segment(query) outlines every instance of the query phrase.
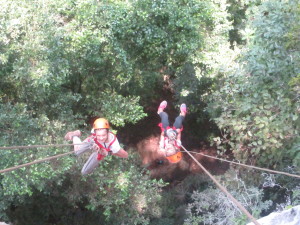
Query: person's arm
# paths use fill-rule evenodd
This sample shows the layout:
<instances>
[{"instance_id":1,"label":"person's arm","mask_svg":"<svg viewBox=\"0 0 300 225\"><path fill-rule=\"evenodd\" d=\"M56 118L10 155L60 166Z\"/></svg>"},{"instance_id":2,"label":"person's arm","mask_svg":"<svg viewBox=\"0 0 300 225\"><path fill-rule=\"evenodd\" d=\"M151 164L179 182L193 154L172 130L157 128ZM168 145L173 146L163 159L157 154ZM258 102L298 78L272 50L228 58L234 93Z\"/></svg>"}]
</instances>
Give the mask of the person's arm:
<instances>
[{"instance_id":1,"label":"person's arm","mask_svg":"<svg viewBox=\"0 0 300 225\"><path fill-rule=\"evenodd\" d=\"M128 158L128 153L122 148L121 147L119 143L118 139L115 139L114 143L111 145L110 150L112 151L112 155L113 155L123 158Z\"/></svg>"},{"instance_id":2,"label":"person's arm","mask_svg":"<svg viewBox=\"0 0 300 225\"><path fill-rule=\"evenodd\" d=\"M177 130L177 135L176 139L177 141L181 141L181 132L180 131L178 132Z\"/></svg>"},{"instance_id":3,"label":"person's arm","mask_svg":"<svg viewBox=\"0 0 300 225\"><path fill-rule=\"evenodd\" d=\"M164 149L164 140L165 136L164 135L164 131L162 131L160 136L159 147L163 149Z\"/></svg>"},{"instance_id":4,"label":"person's arm","mask_svg":"<svg viewBox=\"0 0 300 225\"><path fill-rule=\"evenodd\" d=\"M121 148L121 149L116 153L111 154L122 158L128 158L128 154L125 150Z\"/></svg>"},{"instance_id":5,"label":"person's arm","mask_svg":"<svg viewBox=\"0 0 300 225\"><path fill-rule=\"evenodd\" d=\"M164 146L165 137L164 135L164 131L162 131L160 137L159 143L159 147L157 152L160 157L166 157L166 153L165 155L166 152Z\"/></svg>"},{"instance_id":6,"label":"person's arm","mask_svg":"<svg viewBox=\"0 0 300 225\"><path fill-rule=\"evenodd\" d=\"M177 147L179 147L180 149L181 145L181 133L180 129L175 130L177 131L177 135L176 140Z\"/></svg>"}]
</instances>

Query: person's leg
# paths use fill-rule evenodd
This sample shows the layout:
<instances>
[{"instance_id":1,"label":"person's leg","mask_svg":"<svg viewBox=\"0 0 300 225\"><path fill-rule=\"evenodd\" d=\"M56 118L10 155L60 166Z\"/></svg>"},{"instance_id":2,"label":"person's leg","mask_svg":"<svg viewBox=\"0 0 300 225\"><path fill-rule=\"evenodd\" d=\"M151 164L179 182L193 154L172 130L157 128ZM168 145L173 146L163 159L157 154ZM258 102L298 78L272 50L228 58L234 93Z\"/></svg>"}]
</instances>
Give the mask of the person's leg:
<instances>
[{"instance_id":1,"label":"person's leg","mask_svg":"<svg viewBox=\"0 0 300 225\"><path fill-rule=\"evenodd\" d=\"M181 104L180 109L180 115L185 117L187 112L187 108L186 104L182 103L184 104Z\"/></svg>"},{"instance_id":2,"label":"person's leg","mask_svg":"<svg viewBox=\"0 0 300 225\"><path fill-rule=\"evenodd\" d=\"M167 100L166 102L165 100L161 102L158 108L157 114L159 114L164 111L164 110L167 106Z\"/></svg>"},{"instance_id":3,"label":"person's leg","mask_svg":"<svg viewBox=\"0 0 300 225\"><path fill-rule=\"evenodd\" d=\"M185 118L185 117L180 115L178 116L177 116L173 125L176 130L179 129L181 129L183 126L182 125Z\"/></svg>"},{"instance_id":4,"label":"person's leg","mask_svg":"<svg viewBox=\"0 0 300 225\"><path fill-rule=\"evenodd\" d=\"M81 134L80 130L75 130L77 131L73 131L67 132L67 133L64 138L65 138L65 140L71 141L74 136L80 137L81 135Z\"/></svg>"},{"instance_id":5,"label":"person's leg","mask_svg":"<svg viewBox=\"0 0 300 225\"><path fill-rule=\"evenodd\" d=\"M81 171L82 175L85 175L90 173L93 172L96 167L98 167L100 160L97 159L98 155L98 153L97 152L93 152L90 156L86 163L84 165Z\"/></svg>"},{"instance_id":6,"label":"person's leg","mask_svg":"<svg viewBox=\"0 0 300 225\"><path fill-rule=\"evenodd\" d=\"M176 130L179 129L181 130L182 129L182 125L186 115L187 109L186 104L182 103L184 104L181 104L180 109L180 115L178 117L177 116L173 125Z\"/></svg>"},{"instance_id":7,"label":"person's leg","mask_svg":"<svg viewBox=\"0 0 300 225\"><path fill-rule=\"evenodd\" d=\"M66 134L65 139L68 140L72 140L74 145L74 150L76 155L79 155L87 151L89 151L93 149L94 142L82 142L79 137L81 136L81 133L78 129L77 131L69 132ZM85 175L90 173L99 165L98 154L97 152L93 152L83 167L81 171L82 174Z\"/></svg>"},{"instance_id":8,"label":"person's leg","mask_svg":"<svg viewBox=\"0 0 300 225\"><path fill-rule=\"evenodd\" d=\"M73 137L74 151L77 156L87 151L88 151L92 150L94 143L92 142L82 142L79 137L75 136Z\"/></svg>"},{"instance_id":9,"label":"person's leg","mask_svg":"<svg viewBox=\"0 0 300 225\"><path fill-rule=\"evenodd\" d=\"M74 145L74 150L76 155L82 154L84 152L92 148L92 143L90 143L82 142L79 137L81 136L81 132L78 130L75 131L67 132L67 134L65 136L65 140L72 141Z\"/></svg>"},{"instance_id":10,"label":"person's leg","mask_svg":"<svg viewBox=\"0 0 300 225\"><path fill-rule=\"evenodd\" d=\"M185 104L181 104L180 108L180 112L179 116L175 119L175 121L173 125L173 129L175 129L177 133L177 143L180 147L181 143L181 133L183 129L183 125L182 125L186 115L187 109L186 105Z\"/></svg>"},{"instance_id":11,"label":"person's leg","mask_svg":"<svg viewBox=\"0 0 300 225\"><path fill-rule=\"evenodd\" d=\"M165 132L170 125L169 123L168 114L166 112L162 112L160 113L159 114L159 115L161 119L162 128L163 128Z\"/></svg>"},{"instance_id":12,"label":"person's leg","mask_svg":"<svg viewBox=\"0 0 300 225\"><path fill-rule=\"evenodd\" d=\"M167 105L167 101L162 101L159 106L157 112L161 119L161 124L159 124L160 128L161 126L162 132L167 130L168 129L170 125L169 123L168 114L163 110L165 109Z\"/></svg>"}]
</instances>

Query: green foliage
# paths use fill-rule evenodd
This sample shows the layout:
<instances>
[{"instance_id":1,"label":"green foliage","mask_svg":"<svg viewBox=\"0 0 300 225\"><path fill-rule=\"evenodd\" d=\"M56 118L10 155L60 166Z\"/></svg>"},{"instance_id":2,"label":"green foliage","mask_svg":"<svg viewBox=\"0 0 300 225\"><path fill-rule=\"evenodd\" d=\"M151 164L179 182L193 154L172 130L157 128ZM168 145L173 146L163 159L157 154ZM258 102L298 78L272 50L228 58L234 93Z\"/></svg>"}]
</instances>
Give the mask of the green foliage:
<instances>
[{"instance_id":1,"label":"green foliage","mask_svg":"<svg viewBox=\"0 0 300 225\"><path fill-rule=\"evenodd\" d=\"M294 189L292 195L292 202L293 206L296 206L300 204L300 187L298 186L295 188Z\"/></svg>"},{"instance_id":2,"label":"green foliage","mask_svg":"<svg viewBox=\"0 0 300 225\"><path fill-rule=\"evenodd\" d=\"M191 197L191 202L186 209L187 213L187 217L184 224L246 224L248 219L225 194L218 189L211 186L201 192L199 191L194 191ZM260 213L264 210L268 209L271 204L271 201L262 201L263 196L263 192L254 186L248 185L236 175L234 170L230 170L221 177L218 177L219 181L233 196L235 198L255 217L259 217Z\"/></svg>"},{"instance_id":3,"label":"green foliage","mask_svg":"<svg viewBox=\"0 0 300 225\"><path fill-rule=\"evenodd\" d=\"M148 173L137 166L136 161L137 156L133 154L125 163L123 159L107 159L106 162L101 163L99 169L91 175L83 179L89 183L89 186L84 194L88 200L89 204L85 207L92 210L96 209L100 207L105 209L103 213L107 219L107 224L119 224L123 222L126 224L149 224L149 217L159 217L159 211L160 211L158 203L161 197L160 194L160 188L166 185L161 181L150 180ZM88 189L94 190L92 194Z\"/></svg>"},{"instance_id":4,"label":"green foliage","mask_svg":"<svg viewBox=\"0 0 300 225\"><path fill-rule=\"evenodd\" d=\"M1 61L2 66L1 75L5 84L13 88L17 93L6 93L7 89L1 90L4 92L1 97L3 96L5 101L22 101L34 108L48 107L42 102L46 99L49 100L58 97L55 93L64 80L64 78L68 72L65 68L66 64L65 60L60 59L61 51L60 40L62 34L56 30L56 22L48 7L35 3L30 6L24 1L16 1L12 2L6 1L2 1L1 22L2 27L0 37L3 48L2 55L5 60ZM10 10L15 10L12 14Z\"/></svg>"},{"instance_id":5,"label":"green foliage","mask_svg":"<svg viewBox=\"0 0 300 225\"><path fill-rule=\"evenodd\" d=\"M242 34L241 36L240 31L244 28L243 26L245 25L244 21L246 18L245 12L248 6L244 1L228 0L227 2L229 3L227 7L228 11L230 14L229 20L232 21L233 29L232 28L229 32L230 42L232 47L234 47L234 44L245 44L242 39Z\"/></svg>"},{"instance_id":6,"label":"green foliage","mask_svg":"<svg viewBox=\"0 0 300 225\"><path fill-rule=\"evenodd\" d=\"M187 202L190 202L191 196L194 190L200 191L204 190L211 184L209 179L206 175L202 174L194 174L187 177L175 186L173 188L167 187L165 192L162 193L161 200L159 203L161 210L161 216L158 218L153 218L150 224L156 225L161 224L183 224L186 217L186 212Z\"/></svg>"},{"instance_id":7,"label":"green foliage","mask_svg":"<svg viewBox=\"0 0 300 225\"><path fill-rule=\"evenodd\" d=\"M196 0L141 0L137 1L53 0L34 1L24 0L0 0L0 146L48 144L62 143L66 131L77 129L86 131L91 128L85 123L95 117L107 117L114 126L121 127L129 123L136 123L146 116L141 105L148 107L159 98L164 81L170 81L170 87L177 101L188 103L192 124L190 131L205 138L212 133L213 122L217 124L223 135L214 139L220 150L232 149L237 159L273 165L279 162L299 165L299 67L299 4L295 1L265 1L259 6L259 1L211 0L204 1ZM0 175L0 218L13 220L23 218L24 224L34 224L51 223L62 224L87 223L84 219L76 221L70 215L83 213L93 221L109 224L171 224L183 219L185 203L189 200L194 189L202 190L204 185L190 178L170 192L161 195L163 182L151 180L147 172L141 169L133 153L129 159L107 158L93 174L82 177L79 171L87 158L70 156L6 173ZM196 214L189 210L187 221L196 223L200 220L217 221L216 212L230 222L233 218L226 214L233 206L224 201L225 197L212 188L202 192L195 192L188 210L197 208L208 214ZM7 150L0 152L1 159L0 168L3 169L68 151L67 148L38 148L26 150ZM254 214L267 206L260 202L261 194L256 188L245 188L242 181L234 181L227 186L238 197L243 198L243 191L256 197L245 198L255 205ZM29 205L41 205L45 211L31 212ZM242 54L236 46L231 50L234 41L245 44ZM236 214L236 223L242 223L245 218ZM292 202L298 202L298 193L295 189ZM213 204L211 211L206 211L210 200ZM243 185L235 192L232 187L238 185ZM245 27L242 42L240 30ZM218 195L219 199L213 198L213 194Z\"/></svg>"},{"instance_id":8,"label":"green foliage","mask_svg":"<svg viewBox=\"0 0 300 225\"><path fill-rule=\"evenodd\" d=\"M38 116L32 116L32 111L28 111L26 105L21 103L16 105L6 104L0 104L0 127L1 133L0 142L1 146L9 146L49 144L54 144L58 141L63 142L59 136L67 126L61 122L56 120L50 121L43 113ZM47 186L48 180L55 179L57 183L61 183L63 179L61 175L68 171L75 162L73 158L64 158L33 165L32 166L5 173L0 175L0 183L1 181L0 191L1 199L7 199L1 203L0 214L1 218L5 217L4 211L13 203L16 205L23 202L26 195L32 195L34 190L42 191ZM3 169L27 163L53 155L65 152L65 149L57 148L50 148L17 149L7 150L1 150L0 154L1 156L0 168ZM68 117L65 121L72 121L76 117Z\"/></svg>"},{"instance_id":9,"label":"green foliage","mask_svg":"<svg viewBox=\"0 0 300 225\"><path fill-rule=\"evenodd\" d=\"M139 104L139 97L130 96L124 97L115 93L109 93L103 92L105 93L101 93L101 97L98 99L91 96L87 96L85 105L90 103L91 107L87 110L91 115L100 116L105 116L110 122L116 126L125 126L125 122L135 123L147 115L143 112L143 108ZM97 114L94 112L102 112Z\"/></svg>"},{"instance_id":10,"label":"green foliage","mask_svg":"<svg viewBox=\"0 0 300 225\"><path fill-rule=\"evenodd\" d=\"M245 39L243 39L242 31L245 29L246 22L245 24L246 19L246 12L249 7L257 6L261 4L262 0L227 0L228 5L227 6L228 13L230 14L229 19L232 23L233 27L229 32L229 39L231 46L231 48L234 48L236 44L237 45L245 45L246 43Z\"/></svg>"},{"instance_id":11,"label":"green foliage","mask_svg":"<svg viewBox=\"0 0 300 225\"><path fill-rule=\"evenodd\" d=\"M2 78L0 98L5 102L24 102L30 110L45 114L51 119L60 118L61 113L72 110L72 114L77 114L96 116L99 112L94 112L90 115L88 109L101 110L101 105L94 107L94 101L100 97L103 102L107 102L116 95L112 90L119 90L130 78L130 71L125 69L128 65L121 63L119 68L115 58L120 57L113 47L114 43L110 41L109 30L106 23L109 23L100 12L104 6L95 4L93 0L85 3L72 4L72 0L62 2L49 0L42 3L28 4L22 0L19 5L17 1L13 2L3 1L3 7L1 13L1 24L0 41L3 47L0 74ZM144 116L135 96L126 96L125 99L133 103L129 106L124 106L122 111L129 111L136 107L130 114L121 114L128 117L123 119L129 122L135 122ZM118 120L121 115L109 116L111 118ZM124 122L117 124L124 126ZM135 119L131 120L132 113ZM14 8L14 13L9 12ZM52 104L44 104L48 101ZM111 95L101 93L112 93ZM122 100L121 96L117 98Z\"/></svg>"},{"instance_id":12,"label":"green foliage","mask_svg":"<svg viewBox=\"0 0 300 225\"><path fill-rule=\"evenodd\" d=\"M173 88L177 102L184 102L188 105L190 114L187 118L186 123L188 123L190 118L191 122L189 125L193 131L190 135L194 135L198 138L200 137L204 140L215 133L218 133L214 124L214 121L210 120L210 116L205 110L209 101L209 97L213 91L217 88L216 83L224 72L230 70L233 59L237 53L230 49L230 44L228 41L228 33L232 28L232 24L228 19L229 15L226 8L226 1L224 0L210 1L206 6L207 12L203 15L205 19L201 25L205 30L202 40L203 43L200 49L190 56L188 61L176 71Z\"/></svg>"},{"instance_id":13,"label":"green foliage","mask_svg":"<svg viewBox=\"0 0 300 225\"><path fill-rule=\"evenodd\" d=\"M86 176L80 175L80 170L88 155L78 158L78 164L66 173L56 177L46 179L46 186L41 190L37 190L33 188L33 194L30 196L23 196L22 201L18 201L18 197L14 195L6 195L6 204L14 204L14 208L8 209L5 212L9 221L22 220L22 224L48 224L49 222L61 224L72 224L97 223L100 219L102 224L120 224L123 222L126 224L149 224L149 218L154 217L159 217L160 207L158 204L161 198L161 188L166 185L162 181L158 181L149 179L149 174L137 165L137 154L131 154L128 160L114 158L113 156L102 161L100 165L93 174ZM42 206L42 210L36 208L36 205ZM31 214L35 215L30 217ZM27 206L32 205L32 207Z\"/></svg>"},{"instance_id":14,"label":"green foliage","mask_svg":"<svg viewBox=\"0 0 300 225\"><path fill-rule=\"evenodd\" d=\"M210 1L184 1L180 0L176 1L156 1L142 0L132 2L122 11L120 16L114 9L112 19L114 20L112 30L116 43L114 47L124 54L123 58L127 60L126 62L131 63L127 68L133 72L132 79L121 89L125 93L133 93L142 94L142 101L148 96L150 99L161 98L151 87L157 90L157 87L161 88L167 77L173 77L177 72L181 70L181 66L185 65L195 54L204 48L206 31L212 24L212 7Z\"/></svg>"},{"instance_id":15,"label":"green foliage","mask_svg":"<svg viewBox=\"0 0 300 225\"><path fill-rule=\"evenodd\" d=\"M64 132L75 129L89 130L84 122L95 116L106 116L114 126L123 126L127 123L135 123L146 116L140 104L149 105L155 97L155 92L166 68L171 72L185 63L190 56L203 46L203 37L207 26L211 23L209 3L201 1L134 1L130 2L116 1L97 1L49 0L32 2L25 0L9 1L1 0L0 19L0 79L1 132L5 134L0 137L1 146L63 143ZM61 191L60 186L70 184L73 193L67 188L63 194L64 200L69 201L71 206L76 206L77 201L85 205L89 211L94 210L106 217L109 223L148 224L150 217L160 217L160 209L156 204L159 200L159 188L163 183L150 180L132 161L120 160L112 158L103 163L93 175L83 178L79 175L80 167L76 165L74 157L68 156L57 160L35 165L0 175L1 184L0 195L7 200L1 202L1 218L12 214L7 213L12 203L17 209L26 201L37 204L39 198L46 198L50 192L54 198L60 196L48 187L54 187ZM60 148L37 148L39 149L1 151L0 169L6 168L67 151Z\"/></svg>"},{"instance_id":16,"label":"green foliage","mask_svg":"<svg viewBox=\"0 0 300 225\"><path fill-rule=\"evenodd\" d=\"M271 206L268 211L265 212L265 215L269 214L269 213L274 211L283 210L287 208L299 205L299 184L298 186L299 180L293 177L282 175L268 174L262 173L261 179L260 183L264 190L264 199L273 200L272 208ZM294 167L286 167L282 171L292 174L297 174L300 172Z\"/></svg>"},{"instance_id":17,"label":"green foliage","mask_svg":"<svg viewBox=\"0 0 300 225\"><path fill-rule=\"evenodd\" d=\"M55 136L62 132L60 130L67 128L64 124L58 121L50 120L44 115L39 115L39 117L33 117L31 112L26 110L26 105L22 104L11 105L9 104L1 104L0 128L4 134L0 138L1 146L36 145L48 143L49 144L53 144L58 140L62 141L62 138L56 138ZM24 168L10 173L3 174L1 178L1 182L3 185L2 190L5 195L32 193L30 186L35 184L37 189L43 189L45 183L44 179L55 177L60 174L69 169L71 164L74 163L73 160L57 160L51 163L43 163L43 166L39 165L34 165L27 169ZM6 150L1 150L1 158L6 160L1 160L0 167L1 169L8 168L13 166L30 162L40 158L44 158L50 155L53 155L64 152L59 148L52 148L46 149L40 148L38 149L30 149L22 150L18 149Z\"/></svg>"},{"instance_id":18,"label":"green foliage","mask_svg":"<svg viewBox=\"0 0 300 225\"><path fill-rule=\"evenodd\" d=\"M210 13L207 7L208 2L192 1L157 1L141 0L134 3L127 9L127 13L124 13L124 18L115 23L113 28L115 35L121 42L124 50L137 60L143 63L139 65L155 68L159 68L163 66L175 67L186 60L189 55L201 46L201 36L204 31L202 27L198 23L204 23Z\"/></svg>"},{"instance_id":19,"label":"green foliage","mask_svg":"<svg viewBox=\"0 0 300 225\"><path fill-rule=\"evenodd\" d=\"M225 77L220 84L220 90L215 92L211 99L212 101L208 109L217 124L223 133L223 136L214 139L216 144L223 150L231 148L237 159L245 161L250 159L257 163L271 165L283 163L282 159L290 154L296 153L292 146L298 146L299 116L298 118L299 97L295 89L290 88L289 83L297 75L299 68L293 59L298 59L298 53L285 47L288 41L283 35L291 30L291 22L296 18L296 13L293 9L295 2L267 1L260 6L251 8L249 17L254 19L249 20L247 41L249 42L248 51L243 53L243 57L240 61L240 65L236 70Z\"/></svg>"}]
</instances>

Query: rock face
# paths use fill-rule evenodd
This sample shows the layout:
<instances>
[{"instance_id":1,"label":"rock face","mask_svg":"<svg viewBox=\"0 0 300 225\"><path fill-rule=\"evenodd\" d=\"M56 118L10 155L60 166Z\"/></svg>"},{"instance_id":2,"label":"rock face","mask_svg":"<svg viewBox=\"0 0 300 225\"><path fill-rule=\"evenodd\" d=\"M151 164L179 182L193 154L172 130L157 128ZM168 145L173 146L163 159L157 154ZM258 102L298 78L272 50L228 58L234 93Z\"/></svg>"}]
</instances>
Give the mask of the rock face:
<instances>
[{"instance_id":1,"label":"rock face","mask_svg":"<svg viewBox=\"0 0 300 225\"><path fill-rule=\"evenodd\" d=\"M300 225L300 205L299 205L290 209L282 211L283 212L276 212L269 214L269 215L258 220L256 221L261 225ZM246 225L254 225L253 222L248 224Z\"/></svg>"}]
</instances>

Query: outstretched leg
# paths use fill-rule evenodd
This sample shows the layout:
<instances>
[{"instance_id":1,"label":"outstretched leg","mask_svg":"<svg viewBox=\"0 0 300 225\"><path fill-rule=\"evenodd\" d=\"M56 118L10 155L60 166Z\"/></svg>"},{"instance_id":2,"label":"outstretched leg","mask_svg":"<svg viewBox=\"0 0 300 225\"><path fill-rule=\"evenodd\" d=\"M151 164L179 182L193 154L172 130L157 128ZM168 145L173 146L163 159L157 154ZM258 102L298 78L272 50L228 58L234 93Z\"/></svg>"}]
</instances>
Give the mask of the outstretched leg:
<instances>
[{"instance_id":1,"label":"outstretched leg","mask_svg":"<svg viewBox=\"0 0 300 225\"><path fill-rule=\"evenodd\" d=\"M168 116L169 115L165 112L164 111L165 107L166 109L167 103L166 101L162 101L160 104L159 108L158 106L158 110L157 112L159 115L161 119L161 127L163 131L164 129L164 131L170 126Z\"/></svg>"},{"instance_id":2,"label":"outstretched leg","mask_svg":"<svg viewBox=\"0 0 300 225\"><path fill-rule=\"evenodd\" d=\"M166 131L167 129L170 125L168 117L168 114L165 112L161 112L160 114L159 112L160 119L161 117L161 122L163 130Z\"/></svg>"},{"instance_id":3,"label":"outstretched leg","mask_svg":"<svg viewBox=\"0 0 300 225\"><path fill-rule=\"evenodd\" d=\"M183 126L182 125L185 118L185 117L180 115L176 117L175 121L173 126L174 126L176 130L179 129L181 130Z\"/></svg>"},{"instance_id":4,"label":"outstretched leg","mask_svg":"<svg viewBox=\"0 0 300 225\"><path fill-rule=\"evenodd\" d=\"M181 130L183 126L182 125L186 115L187 110L186 105L187 104L181 104L180 109L180 115L177 117L176 118L173 126L174 126L177 131L178 129Z\"/></svg>"},{"instance_id":5,"label":"outstretched leg","mask_svg":"<svg viewBox=\"0 0 300 225\"><path fill-rule=\"evenodd\" d=\"M82 142L79 137L81 136L81 132L78 130L74 131L72 131L67 133L65 136L65 140L72 141L74 145L74 151L76 155L79 155L87 151L92 149L92 147L93 143L89 142Z\"/></svg>"},{"instance_id":6,"label":"outstretched leg","mask_svg":"<svg viewBox=\"0 0 300 225\"><path fill-rule=\"evenodd\" d=\"M91 151L93 148L94 142L82 142L79 137L81 136L81 132L78 130L76 131L69 132L65 135L65 139L73 142L74 146L74 151L76 155L79 155L87 151ZM100 161L98 158L98 154L97 152L93 152L90 156L86 163L84 165L81 171L82 175L85 175L91 173L97 167L98 167Z\"/></svg>"},{"instance_id":7,"label":"outstretched leg","mask_svg":"<svg viewBox=\"0 0 300 225\"><path fill-rule=\"evenodd\" d=\"M93 152L90 156L86 163L84 165L81 171L82 175L91 174L89 173L93 172L96 167L98 167L100 160L97 159L98 154L97 152Z\"/></svg>"},{"instance_id":8,"label":"outstretched leg","mask_svg":"<svg viewBox=\"0 0 300 225\"><path fill-rule=\"evenodd\" d=\"M187 110L187 109L185 104L181 104L180 108L180 112L179 116L175 119L175 121L173 125L174 128L173 129L175 128L177 133L177 138L176 138L178 142L178 145L181 145L181 132L183 128L183 122L185 118Z\"/></svg>"}]
</instances>

